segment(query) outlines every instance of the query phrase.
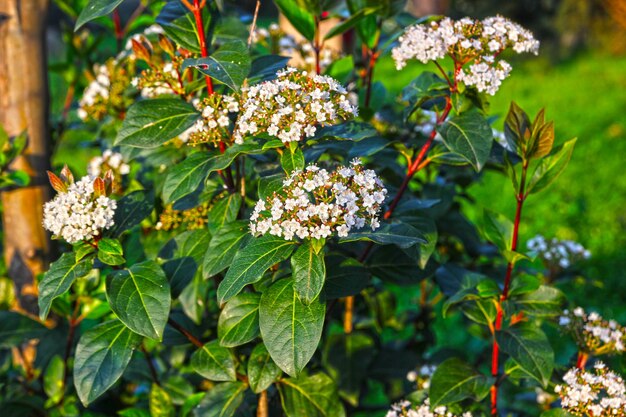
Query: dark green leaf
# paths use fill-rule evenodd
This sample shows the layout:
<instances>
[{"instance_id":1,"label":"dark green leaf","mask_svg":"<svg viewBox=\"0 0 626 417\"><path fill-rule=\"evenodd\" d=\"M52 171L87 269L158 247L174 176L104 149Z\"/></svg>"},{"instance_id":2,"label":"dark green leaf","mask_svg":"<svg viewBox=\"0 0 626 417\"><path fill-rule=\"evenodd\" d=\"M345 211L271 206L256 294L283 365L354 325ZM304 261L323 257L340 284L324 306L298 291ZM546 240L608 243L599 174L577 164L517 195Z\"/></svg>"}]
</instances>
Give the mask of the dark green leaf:
<instances>
[{"instance_id":1,"label":"dark green leaf","mask_svg":"<svg viewBox=\"0 0 626 417\"><path fill-rule=\"evenodd\" d=\"M263 293L260 304L259 313L259 321L262 338L274 362L284 371L288 374L294 376L298 375L312 357L320 340L324 322L325 312L325 303L321 303L318 299L307 305L301 302L295 293L292 279L282 279L274 284Z\"/></svg>"},{"instance_id":2,"label":"dark green leaf","mask_svg":"<svg viewBox=\"0 0 626 417\"><path fill-rule=\"evenodd\" d=\"M216 233L218 229L224 226L225 224L233 222L237 218L242 202L241 194L236 193L229 194L224 198L217 202L211 209L208 215L208 227L211 233Z\"/></svg>"},{"instance_id":3,"label":"dark green leaf","mask_svg":"<svg viewBox=\"0 0 626 417\"><path fill-rule=\"evenodd\" d=\"M489 124L485 118L477 113L464 113L464 114L453 117L445 122L438 130L441 135L446 146L454 153L460 156L473 166L476 171L480 171L489 157L493 140L493 133Z\"/></svg>"},{"instance_id":4,"label":"dark green leaf","mask_svg":"<svg viewBox=\"0 0 626 417\"><path fill-rule=\"evenodd\" d=\"M260 280L267 269L276 264L286 259L293 251L295 243L291 241L287 241L279 237L273 236L268 234L259 238L254 239L248 245L238 252L234 259L232 264L218 288L217 294L219 304L224 303L239 293L246 285L254 283Z\"/></svg>"},{"instance_id":5,"label":"dark green leaf","mask_svg":"<svg viewBox=\"0 0 626 417\"><path fill-rule=\"evenodd\" d=\"M28 339L34 339L44 334L47 330L43 325L22 314L10 311L0 311L0 348L9 348L18 346Z\"/></svg>"},{"instance_id":6,"label":"dark green leaf","mask_svg":"<svg viewBox=\"0 0 626 417\"><path fill-rule=\"evenodd\" d=\"M74 30L76 31L85 24L99 17L104 16L111 13L121 4L123 0L90 0L79 15L76 22Z\"/></svg>"},{"instance_id":7,"label":"dark green leaf","mask_svg":"<svg viewBox=\"0 0 626 417\"><path fill-rule=\"evenodd\" d=\"M216 385L208 391L198 406L194 410L193 416L197 417L232 417L242 403L247 386L242 382L224 382Z\"/></svg>"},{"instance_id":8,"label":"dark green leaf","mask_svg":"<svg viewBox=\"0 0 626 417\"><path fill-rule=\"evenodd\" d=\"M493 377L487 377L478 373L469 365L457 358L451 358L438 365L431 379L429 393L431 407L436 407L457 402L467 398L473 398L480 402L488 393L493 381Z\"/></svg>"},{"instance_id":9,"label":"dark green leaf","mask_svg":"<svg viewBox=\"0 0 626 417\"><path fill-rule=\"evenodd\" d=\"M107 298L112 309L124 324L135 332L150 338L161 340L166 322L169 315L171 299L169 283L163 271L157 263L152 260L131 266L130 269L115 271L107 278L106 287Z\"/></svg>"},{"instance_id":10,"label":"dark green leaf","mask_svg":"<svg viewBox=\"0 0 626 417\"><path fill-rule=\"evenodd\" d=\"M440 97L446 93L449 89L449 86L446 81L442 79L437 75L428 71L423 72L406 87L402 90L402 99L410 104L404 109L404 117L406 121L422 104L436 97Z\"/></svg>"},{"instance_id":11,"label":"dark green leaf","mask_svg":"<svg viewBox=\"0 0 626 417\"><path fill-rule=\"evenodd\" d=\"M483 233L487 239L493 243L502 251L511 250L513 227L513 223L505 216L499 213L497 213L489 209L485 209L483 213Z\"/></svg>"},{"instance_id":12,"label":"dark green leaf","mask_svg":"<svg viewBox=\"0 0 626 417\"><path fill-rule=\"evenodd\" d=\"M40 320L45 320L47 317L52 304L53 300L68 291L72 284L76 279L89 273L92 268L92 263L91 259L77 262L73 253L64 253L59 259L51 264L49 269L44 275L39 284L39 295L38 299Z\"/></svg>"},{"instance_id":13,"label":"dark green leaf","mask_svg":"<svg viewBox=\"0 0 626 417\"><path fill-rule=\"evenodd\" d=\"M201 348L195 351L191 358L191 365L195 372L212 381L236 381L236 373L234 360L230 350L224 347L220 346L219 342L216 340L206 344Z\"/></svg>"},{"instance_id":14,"label":"dark green leaf","mask_svg":"<svg viewBox=\"0 0 626 417\"><path fill-rule=\"evenodd\" d=\"M496 333L497 341L502 351L507 353L523 370L545 387L549 382L554 366L554 352L547 338L541 329L529 324L521 324Z\"/></svg>"},{"instance_id":15,"label":"dark green leaf","mask_svg":"<svg viewBox=\"0 0 626 417\"><path fill-rule=\"evenodd\" d=\"M169 282L173 298L177 298L189 283L196 273L199 266L191 256L185 256L180 258L170 260L161 265L162 268Z\"/></svg>"},{"instance_id":16,"label":"dark green leaf","mask_svg":"<svg viewBox=\"0 0 626 417\"><path fill-rule=\"evenodd\" d=\"M279 378L282 372L272 359L264 344L260 343L254 349L250 355L247 371L248 380L250 387L255 394L265 390L274 382Z\"/></svg>"},{"instance_id":17,"label":"dark green leaf","mask_svg":"<svg viewBox=\"0 0 626 417\"><path fill-rule=\"evenodd\" d=\"M171 167L163 185L162 195L165 204L169 204L177 200L194 192L206 178L208 176L211 162L210 154L203 152L198 152L189 156L180 163Z\"/></svg>"},{"instance_id":18,"label":"dark green leaf","mask_svg":"<svg viewBox=\"0 0 626 417\"><path fill-rule=\"evenodd\" d=\"M136 190L123 197L117 204L117 208L114 215L114 227L105 235L116 237L125 231L137 225L151 213L153 209L154 196L152 192L148 192L141 190Z\"/></svg>"},{"instance_id":19,"label":"dark green leaf","mask_svg":"<svg viewBox=\"0 0 626 417\"><path fill-rule=\"evenodd\" d=\"M275 55L263 55L254 59L252 62L248 79L251 84L276 78L276 73L280 70L286 67L290 57Z\"/></svg>"},{"instance_id":20,"label":"dark green leaf","mask_svg":"<svg viewBox=\"0 0 626 417\"><path fill-rule=\"evenodd\" d=\"M541 316L557 316L563 313L562 307L565 301L565 295L558 289L550 286L542 285L535 291L528 293L526 293L514 299L514 303L520 310L530 315Z\"/></svg>"},{"instance_id":21,"label":"dark green leaf","mask_svg":"<svg viewBox=\"0 0 626 417\"><path fill-rule=\"evenodd\" d=\"M362 122L352 121L348 121L343 123L339 124L322 127L317 129L316 133L313 139L331 138L338 139L349 140L357 142L363 139L372 137L377 135L377 131L370 124Z\"/></svg>"},{"instance_id":22,"label":"dark green leaf","mask_svg":"<svg viewBox=\"0 0 626 417\"><path fill-rule=\"evenodd\" d=\"M273 193L278 191L282 188L285 177L282 173L269 176L259 178L259 182L258 191L259 199L265 199L273 195Z\"/></svg>"},{"instance_id":23,"label":"dark green leaf","mask_svg":"<svg viewBox=\"0 0 626 417\"><path fill-rule=\"evenodd\" d=\"M179 297L180 302L184 312L194 323L199 325L201 323L203 314L206 308L206 304L207 292L211 284L209 281L204 280L201 274L197 273L193 277L192 281L184 289Z\"/></svg>"},{"instance_id":24,"label":"dark green leaf","mask_svg":"<svg viewBox=\"0 0 626 417\"><path fill-rule=\"evenodd\" d=\"M154 148L174 138L192 126L201 114L190 104L178 98L158 98L134 102L129 109L115 140L115 145L126 145L141 148Z\"/></svg>"},{"instance_id":25,"label":"dark green leaf","mask_svg":"<svg viewBox=\"0 0 626 417\"><path fill-rule=\"evenodd\" d=\"M370 275L367 269L361 263L354 259L331 255L326 257L325 262L327 269L327 274L321 298L323 300L331 300L357 294L361 292L370 282Z\"/></svg>"},{"instance_id":26,"label":"dark green leaf","mask_svg":"<svg viewBox=\"0 0 626 417\"><path fill-rule=\"evenodd\" d=\"M109 265L120 265L126 262L123 256L123 250L120 242L116 239L106 238L102 238L98 243L98 259L102 262Z\"/></svg>"},{"instance_id":27,"label":"dark green leaf","mask_svg":"<svg viewBox=\"0 0 626 417\"><path fill-rule=\"evenodd\" d=\"M238 251L243 239L248 236L247 232L248 226L246 222L240 221L226 224L217 230L215 234L211 240L205 255L203 265L203 275L207 279L219 273L231 265L234 258Z\"/></svg>"},{"instance_id":28,"label":"dark green leaf","mask_svg":"<svg viewBox=\"0 0 626 417\"><path fill-rule=\"evenodd\" d=\"M363 231L350 233L347 237L339 239L341 243L357 241L368 241L383 245L395 244L401 248L407 248L417 244L423 244L427 243L418 230L409 224L401 223L395 223L393 224L385 224L375 231L364 229Z\"/></svg>"},{"instance_id":29,"label":"dark green leaf","mask_svg":"<svg viewBox=\"0 0 626 417\"><path fill-rule=\"evenodd\" d=\"M331 379L325 373L318 373L311 376L302 375L300 378L293 378L283 379L278 386L282 404L287 417L345 417L345 411L339 399L335 385Z\"/></svg>"},{"instance_id":30,"label":"dark green leaf","mask_svg":"<svg viewBox=\"0 0 626 417\"><path fill-rule=\"evenodd\" d=\"M571 140L566 142L555 150L551 155L543 159L535 171L531 180L528 186L528 193L536 193L548 187L566 168L571 158L577 138Z\"/></svg>"},{"instance_id":31,"label":"dark green leaf","mask_svg":"<svg viewBox=\"0 0 626 417\"><path fill-rule=\"evenodd\" d=\"M306 304L310 304L320 293L324 284L326 272L324 260L324 253L323 248L317 253L310 239L308 239L297 249L291 258L292 272L294 283L294 288L299 298Z\"/></svg>"},{"instance_id":32,"label":"dark green leaf","mask_svg":"<svg viewBox=\"0 0 626 417\"><path fill-rule=\"evenodd\" d=\"M233 90L238 91L246 78L250 70L251 62L248 50L245 43L240 40L230 40L222 45L214 52L210 56L203 58L192 58L186 59L183 63L182 69L193 67L204 74L228 86Z\"/></svg>"},{"instance_id":33,"label":"dark green leaf","mask_svg":"<svg viewBox=\"0 0 626 417\"><path fill-rule=\"evenodd\" d=\"M400 285L413 285L434 274L434 265L428 268L422 269L417 262L417 260L409 256L403 251L391 246L385 246L377 249L372 255L367 263L368 269L373 275L390 282Z\"/></svg>"},{"instance_id":34,"label":"dark green leaf","mask_svg":"<svg viewBox=\"0 0 626 417\"><path fill-rule=\"evenodd\" d=\"M255 339L259 334L259 310L260 294L254 293L243 293L236 296L226 303L220 314L217 329L219 340L221 345L227 347L235 347L249 342Z\"/></svg>"},{"instance_id":35,"label":"dark green leaf","mask_svg":"<svg viewBox=\"0 0 626 417\"><path fill-rule=\"evenodd\" d=\"M105 392L121 377L132 356L133 351L141 341L141 337L130 330L122 323L116 320L102 323L87 331L81 337L76 348L74 367L74 384L81 402L86 406Z\"/></svg>"}]
</instances>

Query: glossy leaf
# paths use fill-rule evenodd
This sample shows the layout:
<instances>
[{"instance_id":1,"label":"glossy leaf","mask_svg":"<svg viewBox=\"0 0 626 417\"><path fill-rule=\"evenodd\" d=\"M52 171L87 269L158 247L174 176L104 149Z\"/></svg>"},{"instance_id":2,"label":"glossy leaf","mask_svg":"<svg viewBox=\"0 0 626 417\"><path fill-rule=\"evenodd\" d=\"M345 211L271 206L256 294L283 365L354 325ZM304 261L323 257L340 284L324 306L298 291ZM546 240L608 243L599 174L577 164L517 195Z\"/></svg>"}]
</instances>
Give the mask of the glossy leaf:
<instances>
[{"instance_id":1,"label":"glossy leaf","mask_svg":"<svg viewBox=\"0 0 626 417\"><path fill-rule=\"evenodd\" d=\"M429 392L431 407L451 404L467 398L474 398L479 401L487 395L493 382L493 378L482 375L477 372L470 366L458 358L451 358L438 365L435 372L431 378Z\"/></svg>"},{"instance_id":2,"label":"glossy leaf","mask_svg":"<svg viewBox=\"0 0 626 417\"><path fill-rule=\"evenodd\" d=\"M254 283L260 280L267 269L276 264L286 259L291 254L294 249L295 243L291 241L286 241L280 237L273 236L268 234L259 238L253 239L248 245L238 252L219 287L217 293L219 303L224 303L239 293L246 285Z\"/></svg>"},{"instance_id":3,"label":"glossy leaf","mask_svg":"<svg viewBox=\"0 0 626 417\"><path fill-rule=\"evenodd\" d=\"M0 348L10 348L19 346L25 341L29 339L35 339L44 334L47 329L40 323L32 319L25 315L11 311L4 311L0 310Z\"/></svg>"},{"instance_id":4,"label":"glossy leaf","mask_svg":"<svg viewBox=\"0 0 626 417\"><path fill-rule=\"evenodd\" d=\"M371 229L364 229L360 231L350 233L347 237L340 239L340 243L356 241L368 241L383 245L395 244L401 248L407 248L417 244L423 244L427 242L416 228L404 223L396 223L392 224L385 224L375 231L371 231Z\"/></svg>"},{"instance_id":5,"label":"glossy leaf","mask_svg":"<svg viewBox=\"0 0 626 417\"><path fill-rule=\"evenodd\" d=\"M123 197L117 203L117 208L114 215L114 227L104 234L108 236L118 237L123 232L137 225L151 213L153 209L154 196L152 192L148 192L141 190L136 190Z\"/></svg>"},{"instance_id":6,"label":"glossy leaf","mask_svg":"<svg viewBox=\"0 0 626 417\"><path fill-rule=\"evenodd\" d=\"M98 259L102 262L108 265L123 265L126 261L123 256L123 251L122 247L120 243L117 239L103 238L98 243Z\"/></svg>"},{"instance_id":7,"label":"glossy leaf","mask_svg":"<svg viewBox=\"0 0 626 417\"><path fill-rule=\"evenodd\" d=\"M263 55L255 58L252 62L248 78L249 82L252 84L259 82L270 80L276 78L276 73L280 70L286 67L291 57L276 55Z\"/></svg>"},{"instance_id":8,"label":"glossy leaf","mask_svg":"<svg viewBox=\"0 0 626 417\"><path fill-rule=\"evenodd\" d=\"M132 265L129 269L115 271L107 277L106 288L107 298L112 309L123 323L135 332L147 337L160 340L163 335L163 331L169 315L171 298L170 293L170 285L161 267L154 260Z\"/></svg>"},{"instance_id":9,"label":"glossy leaf","mask_svg":"<svg viewBox=\"0 0 626 417\"><path fill-rule=\"evenodd\" d=\"M86 406L108 390L122 375L132 356L133 351L141 341L141 337L130 330L122 323L116 320L100 324L85 332L81 337L76 348L74 367L74 384L81 402Z\"/></svg>"},{"instance_id":10,"label":"glossy leaf","mask_svg":"<svg viewBox=\"0 0 626 417\"><path fill-rule=\"evenodd\" d=\"M178 200L185 196L194 192L206 178L209 173L211 159L209 154L204 152L197 152L187 157L185 160L171 168L164 182L162 195L165 205Z\"/></svg>"},{"instance_id":11,"label":"glossy leaf","mask_svg":"<svg viewBox=\"0 0 626 417\"><path fill-rule=\"evenodd\" d=\"M310 360L314 353L320 340L324 322L325 312L325 304L317 300L307 305L298 299L293 287L293 281L289 279L282 279L274 284L262 294L259 311L259 321L262 338L273 360L283 371L292 376L297 376Z\"/></svg>"},{"instance_id":12,"label":"glossy leaf","mask_svg":"<svg viewBox=\"0 0 626 417\"><path fill-rule=\"evenodd\" d=\"M493 243L502 251L510 250L511 248L513 229L513 223L505 216L499 213L497 213L489 209L485 209L483 213L483 233L487 239Z\"/></svg>"},{"instance_id":13,"label":"glossy leaf","mask_svg":"<svg viewBox=\"0 0 626 417\"><path fill-rule=\"evenodd\" d=\"M236 373L234 360L232 355L228 348L220 346L219 342L216 340L206 344L201 348L195 351L191 358L191 365L195 372L212 381L236 381Z\"/></svg>"},{"instance_id":14,"label":"glossy leaf","mask_svg":"<svg viewBox=\"0 0 626 417\"><path fill-rule=\"evenodd\" d=\"M238 91L249 73L251 65L251 61L246 44L240 40L230 40L223 44L214 52L210 56L203 58L192 58L186 59L183 63L182 69L191 67L195 68L202 73L228 86L233 90Z\"/></svg>"},{"instance_id":15,"label":"glossy leaf","mask_svg":"<svg viewBox=\"0 0 626 417\"><path fill-rule=\"evenodd\" d=\"M89 22L99 17L107 15L113 12L124 0L89 0L87 4L80 13L76 21L74 30L76 31Z\"/></svg>"},{"instance_id":16,"label":"glossy leaf","mask_svg":"<svg viewBox=\"0 0 626 417\"><path fill-rule=\"evenodd\" d=\"M274 2L280 11L300 34L309 41L313 41L315 32L314 16L301 6L297 0L274 0Z\"/></svg>"},{"instance_id":17,"label":"glossy leaf","mask_svg":"<svg viewBox=\"0 0 626 417\"><path fill-rule=\"evenodd\" d=\"M282 372L272 359L264 344L260 343L253 350L248 361L247 370L248 382L252 391L257 394L265 390L281 376Z\"/></svg>"},{"instance_id":18,"label":"glossy leaf","mask_svg":"<svg viewBox=\"0 0 626 417\"><path fill-rule=\"evenodd\" d=\"M73 253L64 253L59 259L51 264L49 269L44 275L39 284L39 295L38 299L39 309L39 316L41 320L45 320L50 310L53 300L68 291L75 280L89 273L92 268L92 262L90 259L82 260L77 262Z\"/></svg>"},{"instance_id":19,"label":"glossy leaf","mask_svg":"<svg viewBox=\"0 0 626 417\"><path fill-rule=\"evenodd\" d=\"M438 128L438 131L441 135L446 146L454 153L461 157L473 166L476 171L480 171L483 167L489 157L493 140L493 133L489 124L485 118L477 113L466 113L451 118Z\"/></svg>"},{"instance_id":20,"label":"glossy leaf","mask_svg":"<svg viewBox=\"0 0 626 417\"><path fill-rule=\"evenodd\" d=\"M211 232L214 233L221 227L228 223L233 222L237 218L242 202L241 194L235 193L233 194L229 194L224 198L218 201L211 209L208 215L208 227Z\"/></svg>"},{"instance_id":21,"label":"glossy leaf","mask_svg":"<svg viewBox=\"0 0 626 417\"><path fill-rule=\"evenodd\" d=\"M324 284L326 272L323 247L318 253L312 244L309 238L295 251L291 258L292 274L294 282L294 288L299 298L306 304L310 304L321 292Z\"/></svg>"},{"instance_id":22,"label":"glossy leaf","mask_svg":"<svg viewBox=\"0 0 626 417\"><path fill-rule=\"evenodd\" d=\"M282 405L287 417L345 417L345 411L338 397L335 385L332 380L325 373L318 373L311 376L304 375L298 378L293 378L283 379L278 386Z\"/></svg>"},{"instance_id":23,"label":"glossy leaf","mask_svg":"<svg viewBox=\"0 0 626 417\"><path fill-rule=\"evenodd\" d=\"M303 152L300 148L295 148L294 150L286 149L283 152L280 159L281 165L283 169L287 175L296 170L303 170L305 165L305 160Z\"/></svg>"},{"instance_id":24,"label":"glossy leaf","mask_svg":"<svg viewBox=\"0 0 626 417\"><path fill-rule=\"evenodd\" d=\"M259 310L260 294L252 293L242 293L228 301L221 312L219 317L217 330L219 339L221 345L227 347L235 347L249 342L256 338L259 334Z\"/></svg>"},{"instance_id":25,"label":"glossy leaf","mask_svg":"<svg viewBox=\"0 0 626 417\"><path fill-rule=\"evenodd\" d=\"M248 226L247 222L240 221L226 224L216 231L209 244L204 258L203 267L203 274L205 278L209 278L221 272L229 266L230 266L241 245L243 240L247 237Z\"/></svg>"},{"instance_id":26,"label":"glossy leaf","mask_svg":"<svg viewBox=\"0 0 626 417\"><path fill-rule=\"evenodd\" d=\"M228 382L217 384L208 391L200 403L194 410L193 415L196 417L232 417L242 403L247 386L242 382Z\"/></svg>"},{"instance_id":27,"label":"glossy leaf","mask_svg":"<svg viewBox=\"0 0 626 417\"><path fill-rule=\"evenodd\" d=\"M198 269L198 265L192 257L188 256L185 256L180 258L170 260L162 264L161 266L169 282L173 298L177 298L185 288L191 281Z\"/></svg>"},{"instance_id":28,"label":"glossy leaf","mask_svg":"<svg viewBox=\"0 0 626 417\"><path fill-rule=\"evenodd\" d=\"M515 304L520 310L530 315L552 317L562 314L563 308L562 308L566 298L562 291L556 288L547 285L543 285L533 292L526 293L514 299Z\"/></svg>"},{"instance_id":29,"label":"glossy leaf","mask_svg":"<svg viewBox=\"0 0 626 417\"><path fill-rule=\"evenodd\" d=\"M199 119L200 115L193 105L177 98L157 98L135 102L129 109L115 140L115 145L124 145L141 148L154 148L176 137L194 124Z\"/></svg>"}]
</instances>

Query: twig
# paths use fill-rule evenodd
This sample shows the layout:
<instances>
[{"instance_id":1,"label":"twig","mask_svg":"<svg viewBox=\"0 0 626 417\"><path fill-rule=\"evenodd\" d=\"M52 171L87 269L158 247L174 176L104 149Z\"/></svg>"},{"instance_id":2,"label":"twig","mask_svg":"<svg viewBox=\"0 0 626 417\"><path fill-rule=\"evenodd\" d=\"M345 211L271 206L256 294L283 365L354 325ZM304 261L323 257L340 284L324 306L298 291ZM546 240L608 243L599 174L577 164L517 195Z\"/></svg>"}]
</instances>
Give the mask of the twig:
<instances>
[{"instance_id":1,"label":"twig","mask_svg":"<svg viewBox=\"0 0 626 417\"><path fill-rule=\"evenodd\" d=\"M253 36L253 34L256 28L256 25L259 11L261 2L259 1L261 0L257 0L252 22L248 39L247 44L248 48L250 48L252 42Z\"/></svg>"},{"instance_id":2,"label":"twig","mask_svg":"<svg viewBox=\"0 0 626 417\"><path fill-rule=\"evenodd\" d=\"M172 318L168 318L168 324L176 330L182 334L193 344L198 348L202 348L204 345L203 343L188 331Z\"/></svg>"}]
</instances>

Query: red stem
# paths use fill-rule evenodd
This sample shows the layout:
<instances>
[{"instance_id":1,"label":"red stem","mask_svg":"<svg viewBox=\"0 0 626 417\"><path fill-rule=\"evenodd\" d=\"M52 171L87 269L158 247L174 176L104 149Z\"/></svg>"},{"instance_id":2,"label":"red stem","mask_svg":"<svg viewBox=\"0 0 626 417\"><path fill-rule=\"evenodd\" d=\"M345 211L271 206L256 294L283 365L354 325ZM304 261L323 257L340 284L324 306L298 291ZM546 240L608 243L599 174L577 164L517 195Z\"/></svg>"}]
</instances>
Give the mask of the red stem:
<instances>
[{"instance_id":1,"label":"red stem","mask_svg":"<svg viewBox=\"0 0 626 417\"><path fill-rule=\"evenodd\" d=\"M584 370L585 367L589 356L587 353L583 352L579 352L578 354L576 367L580 370Z\"/></svg>"},{"instance_id":2,"label":"red stem","mask_svg":"<svg viewBox=\"0 0 626 417\"><path fill-rule=\"evenodd\" d=\"M199 0L193 0L193 6L192 11L194 16L197 28L198 34L199 44L201 52L201 56L204 58L208 57L208 51L206 43L206 36L205 36L202 12L203 5L201 5ZM205 78L208 94L211 95L214 93L213 86L211 78L207 75L205 75Z\"/></svg>"},{"instance_id":3,"label":"red stem","mask_svg":"<svg viewBox=\"0 0 626 417\"><path fill-rule=\"evenodd\" d=\"M498 304L493 337L492 354L492 367L491 371L494 378L499 381L499 347L496 340L496 332L501 331L504 318L504 311L501 304L508 299L514 264L510 261L507 266L503 290ZM524 161L522 168L520 187L518 194L516 195L517 205L511 242L511 250L515 251L518 245L519 227L521 219L522 210L525 199L525 185L528 166L528 161ZM497 406L498 392L498 381L491 387L491 416L498 416Z\"/></svg>"},{"instance_id":4,"label":"red stem","mask_svg":"<svg viewBox=\"0 0 626 417\"><path fill-rule=\"evenodd\" d=\"M319 16L315 16L314 20L315 24L314 45L313 44L315 56L315 66L316 74L321 74L320 55L321 46L320 41L320 20Z\"/></svg>"},{"instance_id":5,"label":"red stem","mask_svg":"<svg viewBox=\"0 0 626 417\"><path fill-rule=\"evenodd\" d=\"M117 48L118 52L121 51L122 47L123 39L124 35L124 31L121 24L121 20L118 9L115 9L112 14L112 18L114 25L114 31L117 44Z\"/></svg>"}]
</instances>

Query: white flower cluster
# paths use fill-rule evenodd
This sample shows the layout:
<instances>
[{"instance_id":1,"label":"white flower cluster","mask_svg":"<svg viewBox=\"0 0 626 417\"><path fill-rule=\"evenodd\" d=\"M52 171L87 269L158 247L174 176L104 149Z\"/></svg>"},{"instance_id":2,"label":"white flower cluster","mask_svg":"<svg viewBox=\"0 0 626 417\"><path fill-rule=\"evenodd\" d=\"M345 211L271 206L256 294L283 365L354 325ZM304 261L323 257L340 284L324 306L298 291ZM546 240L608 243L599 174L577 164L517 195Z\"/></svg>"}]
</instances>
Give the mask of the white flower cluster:
<instances>
[{"instance_id":1,"label":"white flower cluster","mask_svg":"<svg viewBox=\"0 0 626 417\"><path fill-rule=\"evenodd\" d=\"M569 370L563 378L565 384L556 386L554 391L560 395L562 408L573 415L583 417L621 417L626 416L626 386L623 379L614 372L607 369L606 365L601 362L597 362L594 367L594 372L590 372L576 368Z\"/></svg>"},{"instance_id":2,"label":"white flower cluster","mask_svg":"<svg viewBox=\"0 0 626 417\"><path fill-rule=\"evenodd\" d=\"M582 307L577 307L571 312L565 309L559 320L559 324L571 332L582 349L595 355L605 354L618 352L620 353L626 351L626 329L614 320L604 320L598 313L594 312L587 314Z\"/></svg>"},{"instance_id":3,"label":"white flower cluster","mask_svg":"<svg viewBox=\"0 0 626 417\"><path fill-rule=\"evenodd\" d=\"M111 81L109 71L107 65L96 65L94 68L95 78L87 87L84 91L83 95L79 101L79 106L77 113L81 120L86 120L89 115L89 107L100 102L108 100L110 93Z\"/></svg>"},{"instance_id":4,"label":"white flower cluster","mask_svg":"<svg viewBox=\"0 0 626 417\"><path fill-rule=\"evenodd\" d=\"M518 53L529 52L537 54L539 43L530 32L519 25L501 16L487 18L481 21L465 18L457 21L447 18L428 24L420 24L409 27L399 39L400 44L391 51L398 70L403 68L409 59L416 59L424 63L441 59L449 55L461 68L454 74L457 80L469 86L474 86L480 91L495 94L502 82L510 73L512 67L505 61L497 57L508 47Z\"/></svg>"},{"instance_id":5,"label":"white flower cluster","mask_svg":"<svg viewBox=\"0 0 626 417\"><path fill-rule=\"evenodd\" d=\"M178 94L179 91L176 86L180 86L180 75L178 69L174 66L172 62L166 62L161 69L155 72L156 77L152 77L150 80L137 77L133 78L131 82L132 86L140 90L142 98L155 98L164 95L171 95Z\"/></svg>"},{"instance_id":6,"label":"white flower cluster","mask_svg":"<svg viewBox=\"0 0 626 417\"><path fill-rule=\"evenodd\" d=\"M90 240L100 235L101 231L114 225L114 215L117 204L115 200L103 195L96 197L94 193L94 177L86 176L80 180L69 185L67 191L58 193L54 199L44 204L44 227L58 237L62 238L71 244L85 240Z\"/></svg>"},{"instance_id":7,"label":"white flower cluster","mask_svg":"<svg viewBox=\"0 0 626 417\"><path fill-rule=\"evenodd\" d=\"M436 365L426 364L421 366L418 370L415 370L408 372L406 377L409 382L417 383L417 389L428 389L430 385L430 380L436 369Z\"/></svg>"},{"instance_id":8,"label":"white flower cluster","mask_svg":"<svg viewBox=\"0 0 626 417\"><path fill-rule=\"evenodd\" d=\"M249 135L256 135L264 133L279 139L284 143L299 141L306 137L311 137L315 135L317 125L330 125L340 120L345 120L355 117L358 109L350 103L347 92L337 81L330 77L318 75L311 75L304 71L299 71L293 68L277 72L277 79L261 83L243 90L242 111L236 123L234 134L235 142L242 143L244 138Z\"/></svg>"},{"instance_id":9,"label":"white flower cluster","mask_svg":"<svg viewBox=\"0 0 626 417\"><path fill-rule=\"evenodd\" d=\"M527 248L532 251L537 252L542 259L551 267L559 267L564 269L569 267L576 262L581 260L590 258L591 253L587 250L579 243L568 240L560 240L555 238L548 240L540 234L527 241Z\"/></svg>"},{"instance_id":10,"label":"white flower cluster","mask_svg":"<svg viewBox=\"0 0 626 417\"><path fill-rule=\"evenodd\" d=\"M379 227L378 212L388 192L374 171L363 168L358 160L353 160L350 167L342 167L331 173L312 164L303 171L295 171L284 181L282 190L264 200L259 200L250 218L250 227L253 235L262 235L268 233L291 241L296 236L301 239L309 238L320 239L330 237L335 231L339 237L346 237L351 229L364 227L368 222L373 231Z\"/></svg>"},{"instance_id":11,"label":"white flower cluster","mask_svg":"<svg viewBox=\"0 0 626 417\"><path fill-rule=\"evenodd\" d=\"M391 408L387 413L385 417L458 417L444 406L435 407L431 412L430 402L428 397L422 404L414 408L409 401L402 401L391 406ZM471 412L465 412L460 416L465 417L472 417Z\"/></svg>"},{"instance_id":12,"label":"white flower cluster","mask_svg":"<svg viewBox=\"0 0 626 417\"><path fill-rule=\"evenodd\" d=\"M87 169L88 174L93 177L98 177L100 176L109 170L113 171L114 176L118 176L127 175L130 171L130 166L126 163L124 161L122 154L113 151L109 149L106 149L101 156L96 156L90 160Z\"/></svg>"},{"instance_id":13,"label":"white flower cluster","mask_svg":"<svg viewBox=\"0 0 626 417\"><path fill-rule=\"evenodd\" d=\"M229 114L239 112L239 103L235 97L228 95L221 95L216 93L202 100L202 102L194 103L196 108L202 113L202 117L192 126L178 137L181 141L195 145L201 143L218 142L223 141L230 137L230 121Z\"/></svg>"}]
</instances>

